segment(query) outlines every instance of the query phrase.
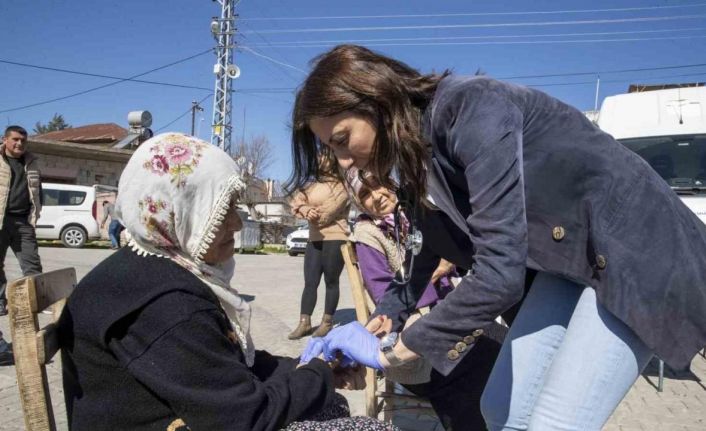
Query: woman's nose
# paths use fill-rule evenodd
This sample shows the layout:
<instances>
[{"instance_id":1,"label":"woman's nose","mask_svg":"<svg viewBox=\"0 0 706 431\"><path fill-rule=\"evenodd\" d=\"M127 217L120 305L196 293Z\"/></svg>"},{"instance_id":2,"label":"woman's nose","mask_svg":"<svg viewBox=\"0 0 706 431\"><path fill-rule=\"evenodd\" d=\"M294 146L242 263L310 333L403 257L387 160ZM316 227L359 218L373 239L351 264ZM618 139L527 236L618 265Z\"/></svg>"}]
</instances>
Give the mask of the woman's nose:
<instances>
[{"instance_id":1,"label":"woman's nose","mask_svg":"<svg viewBox=\"0 0 706 431\"><path fill-rule=\"evenodd\" d=\"M372 190L374 191L371 191L371 196L373 200L377 203L379 203L381 199L382 196L381 193L376 190Z\"/></svg>"},{"instance_id":2,"label":"woman's nose","mask_svg":"<svg viewBox=\"0 0 706 431\"><path fill-rule=\"evenodd\" d=\"M337 156L336 158L339 165L343 170L347 170L353 166L354 162L350 157L346 158L339 157Z\"/></svg>"}]
</instances>

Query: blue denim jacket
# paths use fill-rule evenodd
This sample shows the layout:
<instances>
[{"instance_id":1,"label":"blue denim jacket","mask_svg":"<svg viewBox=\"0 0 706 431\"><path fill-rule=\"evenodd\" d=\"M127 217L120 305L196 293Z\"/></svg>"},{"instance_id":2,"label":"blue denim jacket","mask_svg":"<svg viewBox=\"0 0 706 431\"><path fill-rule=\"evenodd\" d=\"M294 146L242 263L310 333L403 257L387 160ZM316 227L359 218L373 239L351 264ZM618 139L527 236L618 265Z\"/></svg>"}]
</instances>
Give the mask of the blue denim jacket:
<instances>
[{"instance_id":1,"label":"blue denim jacket","mask_svg":"<svg viewBox=\"0 0 706 431\"><path fill-rule=\"evenodd\" d=\"M403 309L406 295L415 296L433 270L432 263L440 256L470 271L458 287L425 316L401 334L406 346L430 360L435 369L447 375L471 349L454 349L460 341L472 347L474 339L494 318L521 299L527 269L548 272L594 288L600 303L635 331L648 347L675 369L687 368L696 352L706 345L706 228L646 162L593 125L581 112L541 92L483 77L449 76L442 81L424 115L424 126L433 150L427 173L437 175L444 192L432 197L440 211L429 211L420 223L425 234L424 254L416 260L413 281L406 287L391 286L376 313L395 315Z\"/></svg>"}]
</instances>

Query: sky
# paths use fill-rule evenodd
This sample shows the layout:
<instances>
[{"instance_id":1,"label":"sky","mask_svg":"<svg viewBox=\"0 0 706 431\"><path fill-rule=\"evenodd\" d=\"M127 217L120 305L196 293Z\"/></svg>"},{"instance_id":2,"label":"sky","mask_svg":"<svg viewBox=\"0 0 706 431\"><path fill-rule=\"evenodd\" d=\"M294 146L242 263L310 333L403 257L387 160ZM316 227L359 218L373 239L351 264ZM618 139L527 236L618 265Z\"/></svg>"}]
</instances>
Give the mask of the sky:
<instances>
[{"instance_id":1,"label":"sky","mask_svg":"<svg viewBox=\"0 0 706 431\"><path fill-rule=\"evenodd\" d=\"M235 61L242 73L234 83L233 112L233 141L266 135L274 148L274 160L266 176L283 181L291 174L290 121L295 89L304 81L311 59L342 42L358 43L403 61L423 72L450 70L457 74L475 74L478 70L490 76L538 88L582 110L594 109L599 76L598 106L604 97L625 92L630 83L706 82L706 1L639 0L515 0L511 1L429 0L241 0L235 8L238 14ZM206 51L216 46L209 27L212 17L220 15L220 4L210 0L1 0L0 13L0 125L19 124L31 131L37 121L45 123L57 112L72 126L112 122L127 128L127 112L148 109L154 118L152 130L191 132L191 115L186 115L193 100L203 100L204 111L197 116L196 135L210 141L215 54ZM202 88L198 89L148 84L32 68L28 65L124 78L174 63L179 63L145 75L138 79ZM115 85L54 102L42 103L111 83Z\"/></svg>"}]
</instances>

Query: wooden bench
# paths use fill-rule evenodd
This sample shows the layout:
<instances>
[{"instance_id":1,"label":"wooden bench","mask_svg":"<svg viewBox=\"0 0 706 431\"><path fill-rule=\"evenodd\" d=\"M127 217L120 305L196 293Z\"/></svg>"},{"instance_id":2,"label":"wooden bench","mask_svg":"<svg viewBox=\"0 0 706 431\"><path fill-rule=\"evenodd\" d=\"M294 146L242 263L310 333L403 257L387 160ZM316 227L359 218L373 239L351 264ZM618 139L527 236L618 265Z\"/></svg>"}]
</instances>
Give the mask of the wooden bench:
<instances>
[{"instance_id":1,"label":"wooden bench","mask_svg":"<svg viewBox=\"0 0 706 431\"><path fill-rule=\"evenodd\" d=\"M426 398L408 394L401 394L395 390L395 383L378 376L375 370L367 367L365 379L366 384L365 393L366 415L375 418L382 412L384 421L391 421L394 411L401 410L408 412L437 416ZM353 242L348 241L340 247L351 286L357 320L363 325L367 323L375 305L365 288ZM384 390L377 389L384 386Z\"/></svg>"},{"instance_id":2,"label":"wooden bench","mask_svg":"<svg viewBox=\"0 0 706 431\"><path fill-rule=\"evenodd\" d=\"M56 427L49 390L47 375L45 366L59 350L57 323L67 298L76 286L76 275L74 267L26 277L13 281L8 286L9 318L19 392L27 431L55 431ZM54 321L43 328L39 328L38 313L51 308Z\"/></svg>"}]
</instances>

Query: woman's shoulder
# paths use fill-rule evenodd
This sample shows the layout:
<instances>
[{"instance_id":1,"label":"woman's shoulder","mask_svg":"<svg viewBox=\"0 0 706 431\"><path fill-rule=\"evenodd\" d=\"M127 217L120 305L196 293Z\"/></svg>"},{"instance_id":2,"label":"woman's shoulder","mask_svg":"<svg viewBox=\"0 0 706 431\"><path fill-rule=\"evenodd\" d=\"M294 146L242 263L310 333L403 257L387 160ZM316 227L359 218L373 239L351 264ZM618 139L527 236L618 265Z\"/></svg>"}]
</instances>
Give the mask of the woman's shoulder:
<instances>
[{"instance_id":1,"label":"woman's shoulder","mask_svg":"<svg viewBox=\"0 0 706 431\"><path fill-rule=\"evenodd\" d=\"M79 282L75 290L69 298L67 305L78 325L87 325L83 329L102 338L111 326L118 321L144 307L160 298L173 300L179 298L181 312L187 312L191 305L218 307L216 300L211 298L207 286L191 273L168 259L154 256L141 256L127 248L123 248L97 266ZM185 299L190 297L193 301Z\"/></svg>"},{"instance_id":2,"label":"woman's shoulder","mask_svg":"<svg viewBox=\"0 0 706 431\"><path fill-rule=\"evenodd\" d=\"M431 116L431 125L433 129L445 129L456 124L459 117L463 117L465 122L461 125L471 131L478 129L478 127L470 127L469 120L481 122L485 125L489 117L495 118L495 121L502 121L506 117L515 115L523 109L519 106L529 93L527 88L498 80L484 75L472 76L461 76L451 75L440 81L432 102L426 114Z\"/></svg>"},{"instance_id":3,"label":"woman's shoulder","mask_svg":"<svg viewBox=\"0 0 706 431\"><path fill-rule=\"evenodd\" d=\"M475 75L471 76L465 75L449 75L440 81L435 94L434 100L437 101L451 97L465 96L476 97L483 96L489 93L496 92L502 92L511 90L513 85L493 78L486 75Z\"/></svg>"}]
</instances>

